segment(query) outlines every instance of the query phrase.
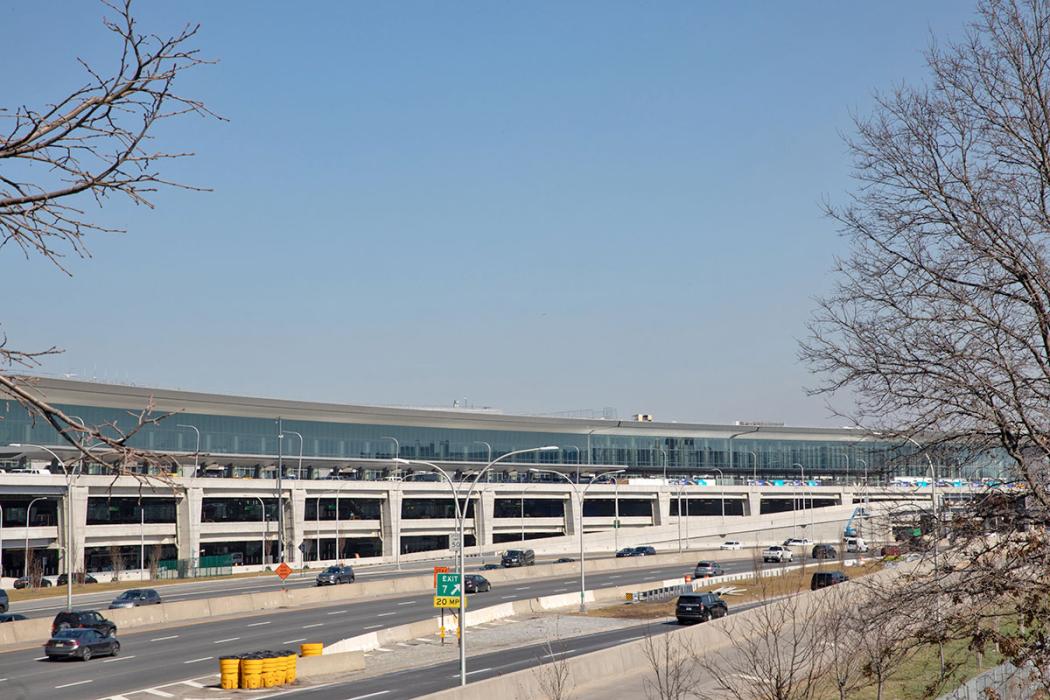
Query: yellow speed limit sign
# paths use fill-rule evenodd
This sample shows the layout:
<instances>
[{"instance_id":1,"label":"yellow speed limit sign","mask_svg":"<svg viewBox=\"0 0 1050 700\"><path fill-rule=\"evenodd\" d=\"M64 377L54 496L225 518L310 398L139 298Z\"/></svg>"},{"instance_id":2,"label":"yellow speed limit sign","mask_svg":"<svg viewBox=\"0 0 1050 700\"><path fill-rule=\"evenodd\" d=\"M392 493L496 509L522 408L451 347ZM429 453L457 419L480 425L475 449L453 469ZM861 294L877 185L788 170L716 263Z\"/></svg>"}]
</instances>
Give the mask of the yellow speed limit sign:
<instances>
[{"instance_id":1,"label":"yellow speed limit sign","mask_svg":"<svg viewBox=\"0 0 1050 700\"><path fill-rule=\"evenodd\" d=\"M434 596L433 601L433 608L459 608L460 604L460 597L456 596ZM464 601L464 607L466 607L466 601Z\"/></svg>"}]
</instances>

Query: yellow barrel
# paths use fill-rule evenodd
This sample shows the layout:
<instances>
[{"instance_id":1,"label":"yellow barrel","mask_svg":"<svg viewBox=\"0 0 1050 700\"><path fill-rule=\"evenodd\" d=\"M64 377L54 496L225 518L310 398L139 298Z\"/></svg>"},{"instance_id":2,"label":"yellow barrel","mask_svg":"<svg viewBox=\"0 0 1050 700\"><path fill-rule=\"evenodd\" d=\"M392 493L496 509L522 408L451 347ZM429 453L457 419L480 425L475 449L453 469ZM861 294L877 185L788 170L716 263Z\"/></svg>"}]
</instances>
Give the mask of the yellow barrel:
<instances>
[{"instance_id":1,"label":"yellow barrel","mask_svg":"<svg viewBox=\"0 0 1050 700\"><path fill-rule=\"evenodd\" d=\"M286 683L294 683L297 677L297 657L293 650L287 653L285 658L286 662Z\"/></svg>"},{"instance_id":2,"label":"yellow barrel","mask_svg":"<svg viewBox=\"0 0 1050 700\"><path fill-rule=\"evenodd\" d=\"M323 643L304 643L300 645L300 653L302 657L313 656L318 656L322 655L323 647Z\"/></svg>"},{"instance_id":3,"label":"yellow barrel","mask_svg":"<svg viewBox=\"0 0 1050 700\"><path fill-rule=\"evenodd\" d=\"M240 659L237 657L220 657L220 684L222 689L230 690L238 688L239 678Z\"/></svg>"},{"instance_id":4,"label":"yellow barrel","mask_svg":"<svg viewBox=\"0 0 1050 700\"><path fill-rule=\"evenodd\" d=\"M277 679L279 671L279 660L270 654L262 659L262 675L263 687L269 688L277 686Z\"/></svg>"},{"instance_id":5,"label":"yellow barrel","mask_svg":"<svg viewBox=\"0 0 1050 700\"><path fill-rule=\"evenodd\" d=\"M288 681L287 677L288 671L288 662L287 655L282 652L278 652L276 656L278 669L277 676L277 685L285 685Z\"/></svg>"},{"instance_id":6,"label":"yellow barrel","mask_svg":"<svg viewBox=\"0 0 1050 700\"><path fill-rule=\"evenodd\" d=\"M262 674L263 660L259 658L246 658L241 659L240 670L240 689L258 689L262 687Z\"/></svg>"}]
</instances>

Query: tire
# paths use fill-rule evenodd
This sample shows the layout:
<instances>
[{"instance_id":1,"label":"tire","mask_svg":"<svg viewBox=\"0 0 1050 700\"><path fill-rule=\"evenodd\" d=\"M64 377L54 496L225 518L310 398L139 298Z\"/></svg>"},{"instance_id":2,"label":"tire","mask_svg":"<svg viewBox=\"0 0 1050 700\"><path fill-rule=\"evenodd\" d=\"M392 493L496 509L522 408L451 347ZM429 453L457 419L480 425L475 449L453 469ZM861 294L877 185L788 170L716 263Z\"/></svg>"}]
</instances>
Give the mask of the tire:
<instances>
[{"instance_id":1,"label":"tire","mask_svg":"<svg viewBox=\"0 0 1050 700\"><path fill-rule=\"evenodd\" d=\"M82 653L82 660L86 662L92 658L92 653L90 647L84 649Z\"/></svg>"},{"instance_id":2,"label":"tire","mask_svg":"<svg viewBox=\"0 0 1050 700\"><path fill-rule=\"evenodd\" d=\"M114 642L111 651L111 657L117 657L120 651L120 646L119 642Z\"/></svg>"}]
</instances>

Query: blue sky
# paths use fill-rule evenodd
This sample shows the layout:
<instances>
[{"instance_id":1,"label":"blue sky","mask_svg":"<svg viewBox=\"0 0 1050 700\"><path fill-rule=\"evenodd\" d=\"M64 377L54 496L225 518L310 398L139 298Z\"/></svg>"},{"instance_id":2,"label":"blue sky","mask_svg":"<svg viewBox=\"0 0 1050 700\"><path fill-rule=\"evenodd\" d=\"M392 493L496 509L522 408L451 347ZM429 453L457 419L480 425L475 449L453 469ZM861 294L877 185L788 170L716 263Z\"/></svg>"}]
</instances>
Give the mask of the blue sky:
<instances>
[{"instance_id":1,"label":"blue sky","mask_svg":"<svg viewBox=\"0 0 1050 700\"><path fill-rule=\"evenodd\" d=\"M869 112L874 91L926 78L922 53L931 35L957 37L974 9L963 1L875 3L551 2L138 3L141 28L167 34L189 21L203 24L195 46L220 63L188 73L178 91L205 100L228 123L186 118L158 132L159 145L198 153L170 168L171 177L215 190L209 193L161 192L153 211L116 199L100 211L83 203L101 223L125 227L127 235L98 235L90 240L91 259L71 261L72 278L7 248L0 250L6 293L0 320L14 347L64 347L43 370L147 385L354 403L449 405L455 398L525 413L615 406L622 416L645 411L662 420L781 420L790 424L835 425L822 400L804 395L815 380L797 360L797 340L843 244L819 207L822 200L842 201L852 186L843 136L852 130L851 114ZM116 46L101 26L101 4L45 1L0 4L0 107L39 104L79 84L78 55L104 66Z\"/></svg>"}]
</instances>

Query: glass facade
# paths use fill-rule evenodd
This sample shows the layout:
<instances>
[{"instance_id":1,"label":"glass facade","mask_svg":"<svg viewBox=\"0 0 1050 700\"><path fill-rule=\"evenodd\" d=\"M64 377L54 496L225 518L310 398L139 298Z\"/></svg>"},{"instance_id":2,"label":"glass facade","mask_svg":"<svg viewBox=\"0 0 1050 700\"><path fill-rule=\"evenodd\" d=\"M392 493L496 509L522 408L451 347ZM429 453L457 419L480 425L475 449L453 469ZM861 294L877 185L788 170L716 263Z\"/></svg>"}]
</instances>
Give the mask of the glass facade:
<instances>
[{"instance_id":1,"label":"glass facade","mask_svg":"<svg viewBox=\"0 0 1050 700\"><path fill-rule=\"evenodd\" d=\"M493 458L515 450L556 444L561 450L521 455L513 459L519 463L616 465L650 474L662 472L686 474L716 469L742 477L754 473L783 479L799 475L799 463L811 477L848 471L878 473L888 466L893 451L885 445L859 438L850 442L838 440L701 437L608 434L597 430L592 433L500 430L283 420L287 433L280 446L286 465L298 462L299 440L290 430L303 434L304 466L316 457L328 460L392 459L395 455L394 437L398 442L396 452L401 458L456 462L485 462L490 444ZM143 428L129 441L136 446L152 450L191 453L197 449L195 432L175 424L191 425L200 430L200 451L214 463L226 455L272 461L278 453L277 419L182 413ZM53 445L60 442L52 428L41 420L33 421L15 401L0 401L0 444L21 443ZM126 430L135 424L134 411L78 405L59 405L62 409L92 425L114 424Z\"/></svg>"}]
</instances>

